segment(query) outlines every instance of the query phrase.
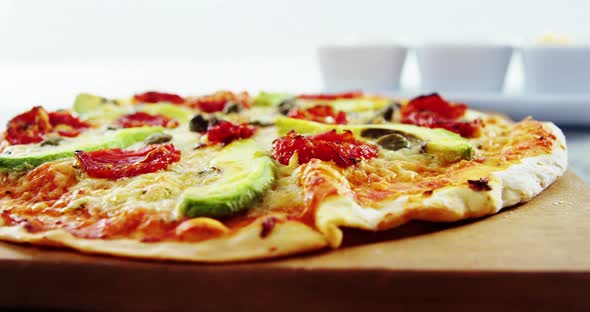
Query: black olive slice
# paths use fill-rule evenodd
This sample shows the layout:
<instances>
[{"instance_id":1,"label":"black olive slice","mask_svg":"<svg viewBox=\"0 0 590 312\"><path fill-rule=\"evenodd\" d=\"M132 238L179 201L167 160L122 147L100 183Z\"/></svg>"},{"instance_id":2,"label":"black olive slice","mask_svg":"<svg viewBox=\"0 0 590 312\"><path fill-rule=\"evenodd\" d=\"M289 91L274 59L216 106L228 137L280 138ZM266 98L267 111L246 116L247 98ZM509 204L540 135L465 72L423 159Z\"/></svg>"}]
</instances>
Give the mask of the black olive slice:
<instances>
[{"instance_id":1,"label":"black olive slice","mask_svg":"<svg viewBox=\"0 0 590 312\"><path fill-rule=\"evenodd\" d=\"M279 113L286 116L288 115L290 111L296 107L296 100L295 98L291 98L289 99L283 100L278 106Z\"/></svg>"},{"instance_id":2,"label":"black olive slice","mask_svg":"<svg viewBox=\"0 0 590 312\"><path fill-rule=\"evenodd\" d=\"M224 107L223 113L225 114L238 113L242 110L242 105L238 103L234 102L227 102Z\"/></svg>"},{"instance_id":3,"label":"black olive slice","mask_svg":"<svg viewBox=\"0 0 590 312\"><path fill-rule=\"evenodd\" d=\"M376 143L385 149L395 151L399 150L403 148L408 148L412 145L411 144L408 139L401 135L396 133L392 133L384 136L380 138L376 141Z\"/></svg>"},{"instance_id":4,"label":"black olive slice","mask_svg":"<svg viewBox=\"0 0 590 312\"><path fill-rule=\"evenodd\" d=\"M156 144L160 144L168 142L172 140L172 135L164 133L156 133L149 135L143 142L147 145Z\"/></svg>"},{"instance_id":5,"label":"black olive slice","mask_svg":"<svg viewBox=\"0 0 590 312\"><path fill-rule=\"evenodd\" d=\"M370 128L361 131L361 136L366 138L373 139L377 139L381 137L389 134L396 133L396 131L394 130L388 129Z\"/></svg>"},{"instance_id":6,"label":"black olive slice","mask_svg":"<svg viewBox=\"0 0 590 312\"><path fill-rule=\"evenodd\" d=\"M46 139L40 143L40 146L58 146L63 139L64 138L58 137L51 137Z\"/></svg>"},{"instance_id":7,"label":"black olive slice","mask_svg":"<svg viewBox=\"0 0 590 312\"><path fill-rule=\"evenodd\" d=\"M380 145L384 148L390 150L398 150L402 148L408 148L412 146L420 146L424 145L423 140L419 138L412 134L401 131L391 129L377 128L370 128L361 131L361 136L366 138L373 139L377 139L376 143Z\"/></svg>"},{"instance_id":8,"label":"black olive slice","mask_svg":"<svg viewBox=\"0 0 590 312\"><path fill-rule=\"evenodd\" d=\"M208 120L200 114L196 115L190 120L189 125L190 131L195 132L206 132L208 128L209 124L209 120Z\"/></svg>"}]
</instances>

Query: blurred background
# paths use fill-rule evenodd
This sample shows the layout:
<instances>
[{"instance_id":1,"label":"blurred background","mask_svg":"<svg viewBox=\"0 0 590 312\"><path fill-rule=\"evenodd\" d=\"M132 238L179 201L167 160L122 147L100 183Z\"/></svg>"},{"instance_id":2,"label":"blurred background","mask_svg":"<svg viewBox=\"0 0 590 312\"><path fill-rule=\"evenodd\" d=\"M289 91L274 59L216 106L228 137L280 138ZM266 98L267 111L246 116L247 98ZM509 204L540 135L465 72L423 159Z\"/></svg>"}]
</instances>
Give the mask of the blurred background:
<instances>
[{"instance_id":1,"label":"blurred background","mask_svg":"<svg viewBox=\"0 0 590 312\"><path fill-rule=\"evenodd\" d=\"M546 32L563 34L580 44L590 42L589 1L578 0L546 1L522 0L499 0L477 1L462 0L428 1L369 0L359 1L327 0L322 1L306 0L291 1L281 0L205 0L199 1L177 0L160 1L150 0L0 0L0 88L2 95L0 122L4 123L13 115L34 105L43 105L49 108L68 107L78 92L89 92L111 97L127 96L137 92L153 89L188 94L196 94L220 89L312 92L322 90L322 84L317 58L317 48L325 44L360 43L399 43L411 46L430 42L499 43L517 46L529 44ZM584 150L590 150L587 133L578 126L566 131L578 158L572 157L572 163L578 172L590 172L590 164L585 159ZM414 54L409 54L402 73L401 86L404 92L417 90L420 80ZM507 94L519 94L522 87L522 65L517 54L509 67L505 87Z\"/></svg>"},{"instance_id":2,"label":"blurred background","mask_svg":"<svg viewBox=\"0 0 590 312\"><path fill-rule=\"evenodd\" d=\"M111 95L123 95L142 90L155 88L181 92L201 92L219 88L314 90L322 88L316 60L316 50L320 45L330 43L375 43L392 42L410 45L436 41L469 42L491 42L526 45L545 32L564 33L581 42L590 37L587 16L590 2L581 0L560 1L508 0L472 1L464 0L426 1L365 0L361 1L213 0L194 1L184 0L159 1L121 0L0 0L0 79L5 99L10 105L38 103L69 103L74 93L83 90ZM419 83L415 62L410 54L402 75L402 87L411 89ZM511 76L507 88L517 89L521 79ZM35 86L35 92L22 92L25 85Z\"/></svg>"}]
</instances>

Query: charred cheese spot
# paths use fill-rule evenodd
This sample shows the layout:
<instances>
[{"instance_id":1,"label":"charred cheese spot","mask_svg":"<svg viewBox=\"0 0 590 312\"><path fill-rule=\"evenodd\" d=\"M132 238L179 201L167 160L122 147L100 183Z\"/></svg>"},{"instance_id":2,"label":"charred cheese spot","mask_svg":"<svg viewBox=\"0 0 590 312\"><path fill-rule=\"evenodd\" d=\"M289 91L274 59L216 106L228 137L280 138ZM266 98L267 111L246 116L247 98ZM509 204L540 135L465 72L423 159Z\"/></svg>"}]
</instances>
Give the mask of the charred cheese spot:
<instances>
[{"instance_id":1,"label":"charred cheese spot","mask_svg":"<svg viewBox=\"0 0 590 312\"><path fill-rule=\"evenodd\" d=\"M269 234L270 235L275 226L277 222L277 218L273 216L266 218L261 224L261 228L260 235L258 235L262 238L266 238Z\"/></svg>"},{"instance_id":2,"label":"charred cheese spot","mask_svg":"<svg viewBox=\"0 0 590 312\"><path fill-rule=\"evenodd\" d=\"M476 180L467 180L469 186L472 190L480 192L481 191L491 191L492 189L490 185L489 184L489 178L485 177L483 177Z\"/></svg>"}]
</instances>

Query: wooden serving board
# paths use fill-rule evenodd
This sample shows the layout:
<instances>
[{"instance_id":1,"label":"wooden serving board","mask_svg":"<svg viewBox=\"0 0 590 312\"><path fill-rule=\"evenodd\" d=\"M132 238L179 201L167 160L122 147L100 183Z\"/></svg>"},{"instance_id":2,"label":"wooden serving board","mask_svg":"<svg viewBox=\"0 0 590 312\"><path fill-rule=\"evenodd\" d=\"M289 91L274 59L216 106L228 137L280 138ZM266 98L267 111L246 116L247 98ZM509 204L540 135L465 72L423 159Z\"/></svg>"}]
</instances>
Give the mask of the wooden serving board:
<instances>
[{"instance_id":1,"label":"wooden serving board","mask_svg":"<svg viewBox=\"0 0 590 312\"><path fill-rule=\"evenodd\" d=\"M409 307L420 310L486 311L561 310L568 308L590 310L590 187L572 173L568 173L533 201L490 217L468 222L449 224L411 223L400 228L381 233L345 232L345 245L340 249L262 262L219 265L140 261L85 255L58 249L45 249L13 244L0 244L0 274L1 278L0 307L14 307L86 310L198 310L295 311L310 310L371 311L376 309L403 310Z\"/></svg>"}]
</instances>

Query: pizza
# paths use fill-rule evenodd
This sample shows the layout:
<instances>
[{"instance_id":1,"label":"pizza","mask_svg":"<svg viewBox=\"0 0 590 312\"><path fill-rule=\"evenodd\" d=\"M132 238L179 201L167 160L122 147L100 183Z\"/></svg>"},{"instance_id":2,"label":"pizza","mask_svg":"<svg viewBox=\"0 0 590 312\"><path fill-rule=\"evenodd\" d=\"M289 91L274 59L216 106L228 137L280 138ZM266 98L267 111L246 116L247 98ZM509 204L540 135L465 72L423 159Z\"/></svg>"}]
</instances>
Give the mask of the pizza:
<instances>
[{"instance_id":1,"label":"pizza","mask_svg":"<svg viewBox=\"0 0 590 312\"><path fill-rule=\"evenodd\" d=\"M536 121L530 118L515 122L500 114L470 109L466 104L447 101L438 94L429 94L410 99L400 99L359 92L331 94L297 94L262 92L252 96L246 92L220 91L202 96L187 96L151 91L128 98L112 99L85 93L77 96L71 108L53 111L37 106L9 119L0 147L0 240L37 245L65 247L83 252L138 258L206 262L239 261L266 258L339 247L343 240L343 228L352 228L370 231L391 230L412 220L449 222L486 216L535 197L564 173L567 167L567 150L564 135L553 123Z\"/></svg>"}]
</instances>

